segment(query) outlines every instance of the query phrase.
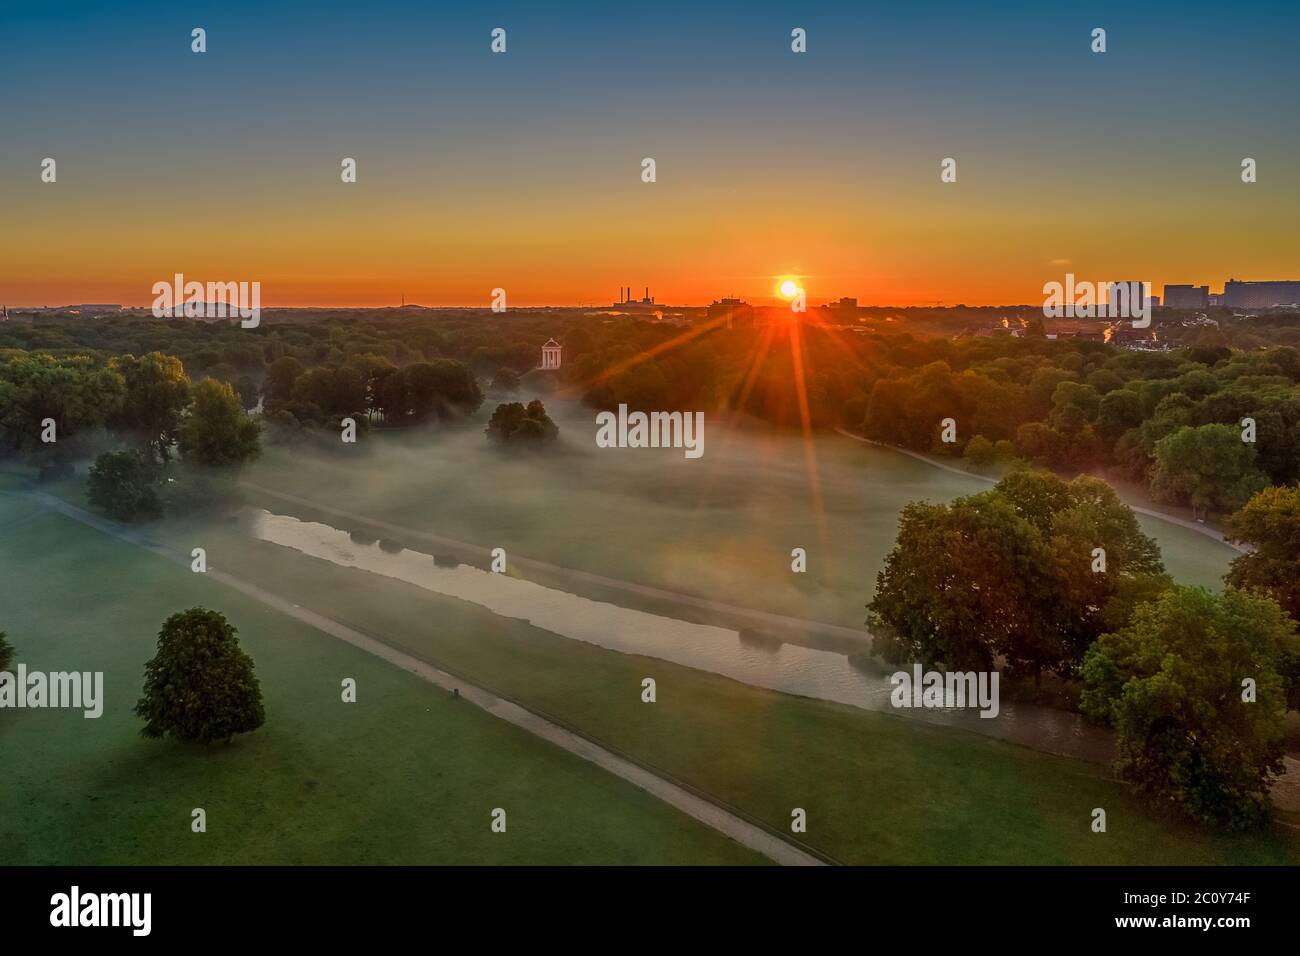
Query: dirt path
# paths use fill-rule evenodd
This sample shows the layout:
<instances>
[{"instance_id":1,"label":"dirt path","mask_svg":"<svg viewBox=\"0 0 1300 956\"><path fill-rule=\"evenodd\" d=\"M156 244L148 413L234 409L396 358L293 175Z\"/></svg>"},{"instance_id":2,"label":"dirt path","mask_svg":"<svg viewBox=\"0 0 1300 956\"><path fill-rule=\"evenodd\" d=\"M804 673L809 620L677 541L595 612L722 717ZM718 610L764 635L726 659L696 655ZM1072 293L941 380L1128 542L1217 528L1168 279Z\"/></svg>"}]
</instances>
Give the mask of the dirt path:
<instances>
[{"instance_id":1,"label":"dirt path","mask_svg":"<svg viewBox=\"0 0 1300 956\"><path fill-rule=\"evenodd\" d=\"M989 476L982 475L937 461L919 452L871 440L856 434L842 427L836 427L839 434L865 444L911 457L939 469L990 484L996 484L997 479ZM1207 536L1241 553L1249 553L1249 549L1226 538L1222 533L1207 525L1136 505L1128 504L1132 511L1177 525Z\"/></svg>"},{"instance_id":2,"label":"dirt path","mask_svg":"<svg viewBox=\"0 0 1300 956\"><path fill-rule=\"evenodd\" d=\"M391 647L348 626L294 604L258 586L211 567L205 575L273 609L395 665L447 691L457 690L462 698L488 712L618 776L699 821L781 865L822 865L823 861L770 832L747 821L720 806L520 706ZM48 494L32 491L27 496L47 509L63 515L103 533L145 549L168 560L189 568L190 557L162 546L145 535L95 515Z\"/></svg>"}]
</instances>

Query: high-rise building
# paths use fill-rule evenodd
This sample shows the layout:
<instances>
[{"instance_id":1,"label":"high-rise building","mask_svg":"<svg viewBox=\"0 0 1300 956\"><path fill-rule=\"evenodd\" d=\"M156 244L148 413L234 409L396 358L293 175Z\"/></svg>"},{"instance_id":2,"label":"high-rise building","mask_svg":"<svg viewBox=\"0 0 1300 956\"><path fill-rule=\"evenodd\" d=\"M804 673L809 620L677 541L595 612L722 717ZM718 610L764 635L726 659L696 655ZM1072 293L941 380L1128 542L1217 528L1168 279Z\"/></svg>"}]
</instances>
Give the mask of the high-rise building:
<instances>
[{"instance_id":1,"label":"high-rise building","mask_svg":"<svg viewBox=\"0 0 1300 956\"><path fill-rule=\"evenodd\" d=\"M1142 310L1149 301L1151 290L1150 283L1138 280L1111 282L1106 284L1107 312L1112 318Z\"/></svg>"},{"instance_id":2,"label":"high-rise building","mask_svg":"<svg viewBox=\"0 0 1300 956\"><path fill-rule=\"evenodd\" d=\"M1224 306L1243 308L1266 308L1274 306L1290 306L1300 304L1300 281L1240 281L1230 278L1225 284L1220 301Z\"/></svg>"},{"instance_id":3,"label":"high-rise building","mask_svg":"<svg viewBox=\"0 0 1300 956\"><path fill-rule=\"evenodd\" d=\"M1168 308L1203 308L1208 305L1209 293L1209 286L1177 285L1165 284L1164 289L1164 306Z\"/></svg>"}]
</instances>

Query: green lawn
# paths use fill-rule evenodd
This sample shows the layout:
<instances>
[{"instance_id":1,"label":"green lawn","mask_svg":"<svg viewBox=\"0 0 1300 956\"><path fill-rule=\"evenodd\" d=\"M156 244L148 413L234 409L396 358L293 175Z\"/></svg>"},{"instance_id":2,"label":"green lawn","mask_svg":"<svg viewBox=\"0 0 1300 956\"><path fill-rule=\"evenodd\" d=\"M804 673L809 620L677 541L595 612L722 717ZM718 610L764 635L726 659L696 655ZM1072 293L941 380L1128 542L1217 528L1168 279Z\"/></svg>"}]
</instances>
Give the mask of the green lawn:
<instances>
[{"instance_id":1,"label":"green lawn","mask_svg":"<svg viewBox=\"0 0 1300 956\"><path fill-rule=\"evenodd\" d=\"M337 641L166 560L0 493L0 623L29 669L104 671L106 706L102 719L85 720L78 711L0 710L0 864L306 864L565 863L748 864L764 860L630 785L350 645ZM238 628L242 643L255 659L266 700L267 724L257 732L211 748L144 740L132 712L162 619L193 604L221 609ZM490 833L490 813L495 806L507 809L507 833ZM340 680L358 680L359 703L340 702ZM191 809L207 810L208 833L190 832Z\"/></svg>"},{"instance_id":2,"label":"green lawn","mask_svg":"<svg viewBox=\"0 0 1300 956\"><path fill-rule=\"evenodd\" d=\"M1300 862L1300 841L1286 828L1246 838L1216 837L1152 815L1126 787L1110 780L1097 765L1047 755L961 731L933 727L889 715L756 689L710 673L583 644L404 583L305 556L216 525L187 529L176 540L203 542L213 566L266 583L298 603L357 626L395 646L450 669L561 720L783 830L788 828L792 807L808 810L808 842L841 861L855 863L980 863L1187 864ZM640 681L647 676L656 678L659 699L653 706L640 702ZM1106 808L1110 828L1103 836L1089 831L1094 807Z\"/></svg>"},{"instance_id":3,"label":"green lawn","mask_svg":"<svg viewBox=\"0 0 1300 956\"><path fill-rule=\"evenodd\" d=\"M786 831L794 806L808 810L809 830L803 839L845 863L1294 863L1300 861L1300 843L1292 830L1235 838L1213 836L1158 817L1098 766L1056 758L976 735L752 688L716 675L575 642L469 604L356 570L341 568L242 535L225 522L169 522L157 530L184 551L199 543L212 564L517 699ZM941 500L985 486L897 455L831 436L818 440L825 528L818 530L797 445L786 437L744 435L710 446L707 470L685 472L699 463L594 456L582 447L542 460L487 455L472 431L381 436L352 456L272 450L250 479L333 506L545 560L752 606L859 625L874 571L892 542L900 504L922 497ZM161 601L156 588L106 586L97 593L76 592L86 620L131 637L130 694L166 612L199 602L228 611L254 653L273 705L271 725L237 745L244 753L261 746L277 750L258 763L277 775L306 751L320 768L266 809L260 845L319 859L319 835L330 832L305 811L320 804L326 780L357 780L330 812L375 818L368 781L398 781L379 790L423 793L428 774L413 767L443 766L453 752L463 758L441 786L460 785L471 800L483 793L481 753L426 740L427 707L458 710L424 685L383 700L381 747L334 703L339 677L364 675L363 688L382 679L407 688L414 679L132 548L78 529L75 543L46 574L51 587L21 583L40 572L38 560L0 588L18 583L18 613L6 608L0 617L13 635L37 627L58 638L37 601L90 569L120 584L120 574L167 576L168 593ZM547 786L545 807L572 815L545 832L566 848L600 818L610 830L582 845L629 847L620 859L682 859L692 848L709 860L738 851L674 813L655 818L638 791L618 802L642 807L644 818L680 822L647 858L640 839L599 809L606 802ZM447 857L492 860L484 807L470 812L483 834L438 826L461 802L433 808L425 796L392 828L368 830L373 856L427 862L438 850L406 843L411 819L422 834L452 843ZM1161 536L1170 568L1182 579L1209 583L1227 566L1228 550L1180 528ZM221 767L177 748L174 756L134 738L129 718L111 745L158 765ZM50 841L86 840L63 825L73 808L47 807ZM332 747L345 728L357 746L345 759L362 762L342 772ZM809 546L807 578L789 575L789 546ZM222 776L226 786L270 786L265 775L238 771ZM529 740L490 725L487 732L543 760ZM599 858L557 849L519 851L530 863L568 852L573 862ZM658 682L658 703L640 703L640 679L652 675ZM279 817L302 813L304 834L293 842ZM1093 807L1105 807L1110 831L1094 835L1089 828ZM85 766L102 767L104 743L85 743ZM184 837L189 806L202 805L185 793L178 796ZM546 753L547 766L571 767L563 754ZM157 798L140 800L145 816L157 816ZM17 553L48 546L34 540L14 547ZM416 716L406 721L390 712L406 706ZM332 709L315 723L297 715ZM296 509L276 500L265 505L292 514ZM298 727L293 746L274 745ZM157 846L146 846L138 859L152 859ZM81 482L61 489L75 499Z\"/></svg>"},{"instance_id":4,"label":"green lawn","mask_svg":"<svg viewBox=\"0 0 1300 956\"><path fill-rule=\"evenodd\" d=\"M673 449L595 449L592 414L571 404L547 403L560 425L563 448L555 455L510 455L488 448L480 426L378 433L330 452L270 447L247 473L249 481L371 518L581 570L698 595L718 601L852 627L860 627L878 573L895 541L899 512L918 498L940 501L987 490L988 484L829 432L814 439L818 494L814 496L800 437L770 429L728 429L708 419L704 457L690 461ZM1151 517L1139 521L1160 543L1168 570L1182 583L1218 587L1235 551L1205 536ZM808 551L808 573L791 574L790 551L797 546Z\"/></svg>"}]
</instances>

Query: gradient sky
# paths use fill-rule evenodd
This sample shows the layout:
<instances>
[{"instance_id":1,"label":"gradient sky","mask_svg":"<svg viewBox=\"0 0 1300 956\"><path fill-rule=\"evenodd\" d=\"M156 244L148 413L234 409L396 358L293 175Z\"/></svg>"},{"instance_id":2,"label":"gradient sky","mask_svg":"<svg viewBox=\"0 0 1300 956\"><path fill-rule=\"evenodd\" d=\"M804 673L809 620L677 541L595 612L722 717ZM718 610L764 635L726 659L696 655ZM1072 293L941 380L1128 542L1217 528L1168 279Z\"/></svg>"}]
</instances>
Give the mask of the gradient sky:
<instances>
[{"instance_id":1,"label":"gradient sky","mask_svg":"<svg viewBox=\"0 0 1300 956\"><path fill-rule=\"evenodd\" d=\"M0 302L29 305L105 301L147 306L152 284L180 272L197 281L260 280L264 305L394 305L488 305L492 287L505 287L511 305L610 303L624 284L671 303L703 303L729 293L764 302L781 274L801 275L812 302L847 295L880 305L1040 302L1042 285L1071 271L1081 279L1222 284L1224 279L1300 278L1300 9L1294 4L1009 3L708 3L488 3L469 11L427 2L172 3L0 3ZM489 53L489 30L507 28L509 52ZM1259 161L1259 183L1240 183L1241 157ZM807 28L809 53L790 53L790 29ZM340 183L342 157L358 159L359 183ZM957 158L958 183L939 182L939 160ZM190 53L190 29L207 29L209 53ZM1108 29L1108 53L1089 52L1092 27ZM658 183L640 182L641 157L657 159ZM43 157L58 160L58 184L40 183Z\"/></svg>"}]
</instances>

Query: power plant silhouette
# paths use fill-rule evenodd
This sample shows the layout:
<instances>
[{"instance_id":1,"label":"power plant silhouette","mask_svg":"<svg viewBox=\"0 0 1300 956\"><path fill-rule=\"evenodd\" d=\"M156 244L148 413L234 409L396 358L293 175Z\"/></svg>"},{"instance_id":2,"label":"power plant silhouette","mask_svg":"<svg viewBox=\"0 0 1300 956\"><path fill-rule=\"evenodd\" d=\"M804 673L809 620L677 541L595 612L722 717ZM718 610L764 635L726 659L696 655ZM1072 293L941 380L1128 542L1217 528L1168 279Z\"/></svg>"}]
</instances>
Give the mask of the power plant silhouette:
<instances>
[{"instance_id":1,"label":"power plant silhouette","mask_svg":"<svg viewBox=\"0 0 1300 956\"><path fill-rule=\"evenodd\" d=\"M655 305L654 299L650 294L648 285L645 289L645 297L639 300L635 300L631 298L631 287L624 288L620 286L619 299L614 305L624 307L647 307Z\"/></svg>"}]
</instances>

